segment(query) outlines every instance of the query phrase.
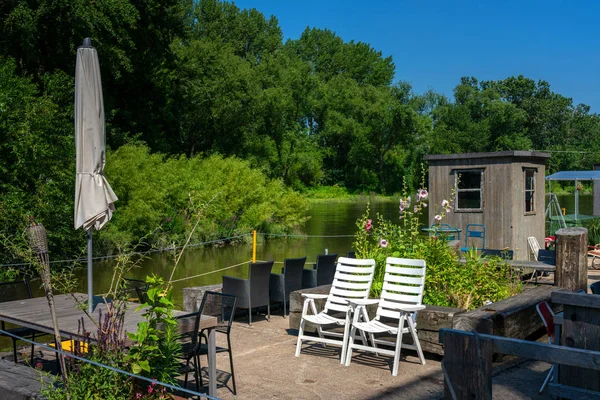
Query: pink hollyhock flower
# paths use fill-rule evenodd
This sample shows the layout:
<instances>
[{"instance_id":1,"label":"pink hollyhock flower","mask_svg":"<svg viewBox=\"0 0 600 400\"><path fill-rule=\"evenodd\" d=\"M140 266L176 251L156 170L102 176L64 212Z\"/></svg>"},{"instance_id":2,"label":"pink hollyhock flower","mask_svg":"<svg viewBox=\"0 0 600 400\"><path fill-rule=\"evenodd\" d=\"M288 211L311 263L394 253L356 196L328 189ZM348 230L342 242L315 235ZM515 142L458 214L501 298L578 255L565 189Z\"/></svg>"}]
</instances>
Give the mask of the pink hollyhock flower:
<instances>
[{"instance_id":1,"label":"pink hollyhock flower","mask_svg":"<svg viewBox=\"0 0 600 400\"><path fill-rule=\"evenodd\" d=\"M439 215L435 215L434 218L436 221L440 221L442 220L442 216L438 214Z\"/></svg>"},{"instance_id":2,"label":"pink hollyhock flower","mask_svg":"<svg viewBox=\"0 0 600 400\"><path fill-rule=\"evenodd\" d=\"M422 200L427 198L428 194L427 190L425 189L419 189L418 192L418 200Z\"/></svg>"},{"instance_id":3,"label":"pink hollyhock flower","mask_svg":"<svg viewBox=\"0 0 600 400\"><path fill-rule=\"evenodd\" d=\"M427 207L427 203L423 202L422 205L422 207L426 208Z\"/></svg>"},{"instance_id":4,"label":"pink hollyhock flower","mask_svg":"<svg viewBox=\"0 0 600 400\"><path fill-rule=\"evenodd\" d=\"M366 231L369 232L371 230L372 226L372 220L370 219L368 219L366 224L365 227Z\"/></svg>"},{"instance_id":5,"label":"pink hollyhock flower","mask_svg":"<svg viewBox=\"0 0 600 400\"><path fill-rule=\"evenodd\" d=\"M380 239L379 242L380 247L385 248L389 245L388 244L387 240L383 239Z\"/></svg>"},{"instance_id":6,"label":"pink hollyhock flower","mask_svg":"<svg viewBox=\"0 0 600 400\"><path fill-rule=\"evenodd\" d=\"M417 213L418 211L418 206L415 205L413 209L414 213Z\"/></svg>"},{"instance_id":7,"label":"pink hollyhock flower","mask_svg":"<svg viewBox=\"0 0 600 400\"><path fill-rule=\"evenodd\" d=\"M441 207L446 208L450 205L449 204L448 200L444 200L446 199L442 200L441 205Z\"/></svg>"}]
</instances>

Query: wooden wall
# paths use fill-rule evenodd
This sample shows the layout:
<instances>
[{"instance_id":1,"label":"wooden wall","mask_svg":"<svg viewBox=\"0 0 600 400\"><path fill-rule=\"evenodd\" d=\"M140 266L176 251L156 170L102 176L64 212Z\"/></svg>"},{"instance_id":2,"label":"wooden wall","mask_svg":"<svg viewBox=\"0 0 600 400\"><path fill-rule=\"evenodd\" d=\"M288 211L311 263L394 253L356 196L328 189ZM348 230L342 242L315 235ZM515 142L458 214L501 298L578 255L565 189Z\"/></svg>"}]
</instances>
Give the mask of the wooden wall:
<instances>
[{"instance_id":1,"label":"wooden wall","mask_svg":"<svg viewBox=\"0 0 600 400\"><path fill-rule=\"evenodd\" d=\"M475 153L448 155L426 155L425 160L429 162L429 187L430 197L429 220L433 222L433 217L440 211L439 206L443 199L449 198L454 187L456 170L475 169L483 169L484 180L482 197L483 201L482 211L462 212L450 212L442 222L462 229L461 240L464 246L466 226L473 223L486 225L486 248L493 249L509 248L513 250L515 259L528 259L529 255L527 237L535 236L543 247L545 232L545 161L550 156L546 153L519 151L508 151L492 153ZM525 215L525 179L524 168L536 168L535 214Z\"/></svg>"}]
</instances>

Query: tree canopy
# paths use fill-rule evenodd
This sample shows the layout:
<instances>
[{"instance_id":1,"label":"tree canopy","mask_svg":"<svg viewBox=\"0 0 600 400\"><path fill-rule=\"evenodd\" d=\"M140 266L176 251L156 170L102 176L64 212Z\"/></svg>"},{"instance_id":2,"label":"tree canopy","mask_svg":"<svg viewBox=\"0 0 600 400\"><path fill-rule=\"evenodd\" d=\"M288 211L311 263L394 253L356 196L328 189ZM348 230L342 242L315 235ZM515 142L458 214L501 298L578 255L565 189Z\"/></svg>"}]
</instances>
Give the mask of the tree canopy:
<instances>
[{"instance_id":1,"label":"tree canopy","mask_svg":"<svg viewBox=\"0 0 600 400\"><path fill-rule=\"evenodd\" d=\"M307 27L298 39L284 41L277 19L221 0L147 0L99 1L10 0L0 3L0 219L9 230L26 214L37 215L61 240L79 240L70 232L74 173L73 90L76 47L87 37L91 37L100 57L106 113L108 147L118 156L122 145L140 145L165 157L237 157L266 176L299 191L319 185L340 185L351 191L371 191L390 194L401 190L405 179L409 186L418 185L424 154L530 149L552 151L549 170L589 169L600 160L600 117L587 107L551 90L550 83L519 76L489 81L464 76L454 90L453 99L431 91L419 95L394 72L411 60L393 60L364 42L345 41L330 30Z\"/></svg>"}]
</instances>

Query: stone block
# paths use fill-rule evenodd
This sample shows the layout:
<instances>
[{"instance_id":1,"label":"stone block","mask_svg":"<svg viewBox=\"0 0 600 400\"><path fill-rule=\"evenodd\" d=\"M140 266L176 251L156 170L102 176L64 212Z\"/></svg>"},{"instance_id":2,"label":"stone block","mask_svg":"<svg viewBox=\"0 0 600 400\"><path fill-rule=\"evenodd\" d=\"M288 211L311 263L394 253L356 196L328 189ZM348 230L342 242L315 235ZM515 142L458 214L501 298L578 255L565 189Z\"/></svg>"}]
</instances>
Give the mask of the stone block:
<instances>
[{"instance_id":1,"label":"stone block","mask_svg":"<svg viewBox=\"0 0 600 400\"><path fill-rule=\"evenodd\" d=\"M222 292L222 284L218 284L216 285L212 285L192 287L183 288L183 310L187 312L193 312L198 311L202 301L203 296L206 291L213 291Z\"/></svg>"},{"instance_id":2,"label":"stone block","mask_svg":"<svg viewBox=\"0 0 600 400\"><path fill-rule=\"evenodd\" d=\"M19 364L6 360L0 360L0 398L4 400L19 400L42 399L39 393L41 386L40 378L36 370L28 366Z\"/></svg>"}]
</instances>

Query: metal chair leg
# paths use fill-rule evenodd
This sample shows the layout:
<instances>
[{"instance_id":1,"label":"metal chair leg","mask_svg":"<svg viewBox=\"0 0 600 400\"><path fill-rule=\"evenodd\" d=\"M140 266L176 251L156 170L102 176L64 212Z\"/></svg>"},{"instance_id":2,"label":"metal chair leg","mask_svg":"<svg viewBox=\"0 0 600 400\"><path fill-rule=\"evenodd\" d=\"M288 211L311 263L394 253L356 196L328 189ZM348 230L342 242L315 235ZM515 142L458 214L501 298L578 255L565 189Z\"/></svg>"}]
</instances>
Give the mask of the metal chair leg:
<instances>
[{"instance_id":1,"label":"metal chair leg","mask_svg":"<svg viewBox=\"0 0 600 400\"><path fill-rule=\"evenodd\" d=\"M31 348L31 361L30 363L33 367L34 361L34 347L35 337L35 333L33 333L32 336L31 341L32 339Z\"/></svg>"},{"instance_id":2,"label":"metal chair leg","mask_svg":"<svg viewBox=\"0 0 600 400\"><path fill-rule=\"evenodd\" d=\"M234 369L232 353L231 343L229 335L227 336L228 344L228 349L230 361L231 374L232 378L233 388L233 394L236 395L236 386Z\"/></svg>"},{"instance_id":3,"label":"metal chair leg","mask_svg":"<svg viewBox=\"0 0 600 400\"><path fill-rule=\"evenodd\" d=\"M552 365L538 393L538 395L542 393L548 382L552 379L553 375L554 365Z\"/></svg>"},{"instance_id":4,"label":"metal chair leg","mask_svg":"<svg viewBox=\"0 0 600 400\"><path fill-rule=\"evenodd\" d=\"M13 347L13 351L14 363L16 364L18 360L17 359L17 353L16 338L12 337Z\"/></svg>"}]
</instances>

